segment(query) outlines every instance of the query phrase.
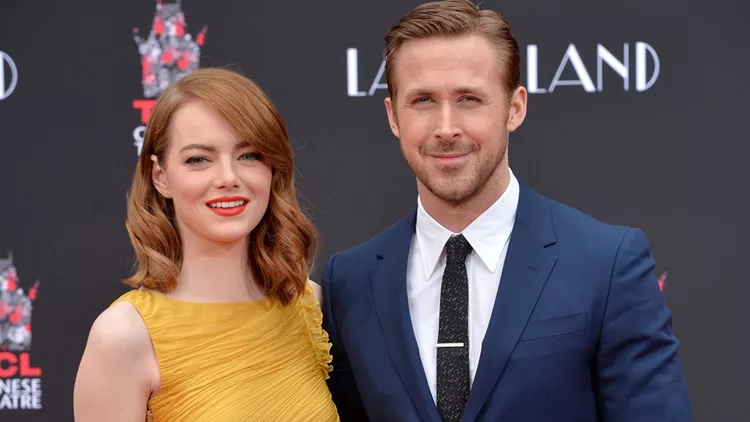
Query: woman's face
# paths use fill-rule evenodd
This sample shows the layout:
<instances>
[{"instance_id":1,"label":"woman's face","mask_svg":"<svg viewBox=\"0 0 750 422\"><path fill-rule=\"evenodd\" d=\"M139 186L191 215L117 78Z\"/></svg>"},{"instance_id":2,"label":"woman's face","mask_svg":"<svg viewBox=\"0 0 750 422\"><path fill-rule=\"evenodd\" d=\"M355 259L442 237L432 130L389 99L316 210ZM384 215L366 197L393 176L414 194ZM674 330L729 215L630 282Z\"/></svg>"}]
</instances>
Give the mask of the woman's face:
<instances>
[{"instance_id":1,"label":"woman's face","mask_svg":"<svg viewBox=\"0 0 750 422\"><path fill-rule=\"evenodd\" d=\"M184 242L203 239L214 242L227 243L243 241L261 220L269 204L272 175L271 169L253 149L247 139L242 139L229 123L203 102L195 100L184 105L174 114L168 136L170 144L164 162L160 165L155 156L150 157L154 163L152 175L154 185L165 196L172 199L181 236Z\"/></svg>"}]
</instances>

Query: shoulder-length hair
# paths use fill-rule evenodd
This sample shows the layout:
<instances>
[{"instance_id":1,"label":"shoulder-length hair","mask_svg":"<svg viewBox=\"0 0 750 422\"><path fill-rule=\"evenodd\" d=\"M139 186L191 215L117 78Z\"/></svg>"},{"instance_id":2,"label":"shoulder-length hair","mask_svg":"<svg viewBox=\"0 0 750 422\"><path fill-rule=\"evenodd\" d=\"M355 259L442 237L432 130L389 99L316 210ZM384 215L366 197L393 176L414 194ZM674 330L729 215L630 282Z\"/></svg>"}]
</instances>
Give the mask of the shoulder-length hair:
<instances>
[{"instance_id":1,"label":"shoulder-length hair","mask_svg":"<svg viewBox=\"0 0 750 422\"><path fill-rule=\"evenodd\" d=\"M175 211L171 200L159 195L153 184L151 154L155 155L163 167L169 144L170 123L175 112L188 102L198 100L210 106L226 119L237 132L247 140L271 168L272 174L269 205L262 219L249 235L249 261L266 294L286 304L304 293L312 264L316 231L311 222L301 210L296 195L294 158L286 128L281 116L264 93L255 83L244 76L231 70L214 68L203 68L194 71L165 89L155 104L147 126L143 144L127 199L127 214L126 227L137 257L137 271L123 282L133 287L142 287L166 293L174 290L182 261L182 242L175 220Z\"/></svg>"}]
</instances>

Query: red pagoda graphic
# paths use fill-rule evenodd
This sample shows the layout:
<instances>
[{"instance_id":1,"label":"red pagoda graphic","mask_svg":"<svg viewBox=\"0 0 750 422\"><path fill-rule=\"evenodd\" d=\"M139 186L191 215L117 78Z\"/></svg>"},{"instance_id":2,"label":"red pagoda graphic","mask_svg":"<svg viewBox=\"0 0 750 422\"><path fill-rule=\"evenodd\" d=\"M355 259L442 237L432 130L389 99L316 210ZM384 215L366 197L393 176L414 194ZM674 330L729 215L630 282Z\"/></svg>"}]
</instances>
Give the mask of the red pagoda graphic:
<instances>
[{"instance_id":1,"label":"red pagoda graphic","mask_svg":"<svg viewBox=\"0 0 750 422\"><path fill-rule=\"evenodd\" d=\"M37 280L27 294L19 285L18 275L13 263L12 254L8 254L8 258L0 259L0 351L25 352L30 350L32 334L31 322L33 303L36 298L39 282Z\"/></svg>"},{"instance_id":2,"label":"red pagoda graphic","mask_svg":"<svg viewBox=\"0 0 750 422\"><path fill-rule=\"evenodd\" d=\"M181 0L174 3L163 3L162 0L157 0L156 9L151 30L147 38L142 38L139 29L134 28L134 38L141 56L143 93L146 98L155 98L171 83L180 79L200 67L200 47L204 44L207 26L204 26L194 39L187 31L187 25L184 14L181 9Z\"/></svg>"}]
</instances>

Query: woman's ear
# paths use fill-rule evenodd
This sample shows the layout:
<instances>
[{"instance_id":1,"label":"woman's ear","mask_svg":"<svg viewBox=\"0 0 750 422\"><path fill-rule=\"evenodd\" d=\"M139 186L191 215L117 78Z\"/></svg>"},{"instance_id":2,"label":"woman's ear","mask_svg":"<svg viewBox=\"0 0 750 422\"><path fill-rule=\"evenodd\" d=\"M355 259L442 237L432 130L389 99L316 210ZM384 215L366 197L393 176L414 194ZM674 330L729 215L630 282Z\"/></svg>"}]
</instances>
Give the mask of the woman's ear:
<instances>
[{"instance_id":1,"label":"woman's ear","mask_svg":"<svg viewBox=\"0 0 750 422\"><path fill-rule=\"evenodd\" d=\"M152 182L157 190L162 196L166 198L170 198L171 196L168 185L168 181L164 170L159 163L157 158L153 153L150 157L153 163L152 168Z\"/></svg>"}]
</instances>

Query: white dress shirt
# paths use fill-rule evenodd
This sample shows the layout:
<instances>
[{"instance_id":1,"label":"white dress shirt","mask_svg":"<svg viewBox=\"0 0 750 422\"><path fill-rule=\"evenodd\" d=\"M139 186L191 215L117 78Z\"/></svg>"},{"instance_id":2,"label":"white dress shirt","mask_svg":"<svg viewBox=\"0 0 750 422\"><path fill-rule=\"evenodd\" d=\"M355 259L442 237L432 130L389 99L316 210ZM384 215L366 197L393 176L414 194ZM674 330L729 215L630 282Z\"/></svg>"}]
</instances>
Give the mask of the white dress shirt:
<instances>
[{"instance_id":1,"label":"white dress shirt","mask_svg":"<svg viewBox=\"0 0 750 422\"><path fill-rule=\"evenodd\" d=\"M469 360L470 378L473 383L481 352L482 343L489 323L499 285L511 232L514 224L519 196L519 183L510 171L510 183L503 195L481 215L461 232L473 248L466 262L469 289ZM419 197L416 221L416 231L411 243L407 269L407 291L410 314L423 367L432 396L436 402L436 364L441 285L446 263L444 247L449 237L455 234L441 225L426 212Z\"/></svg>"}]
</instances>

